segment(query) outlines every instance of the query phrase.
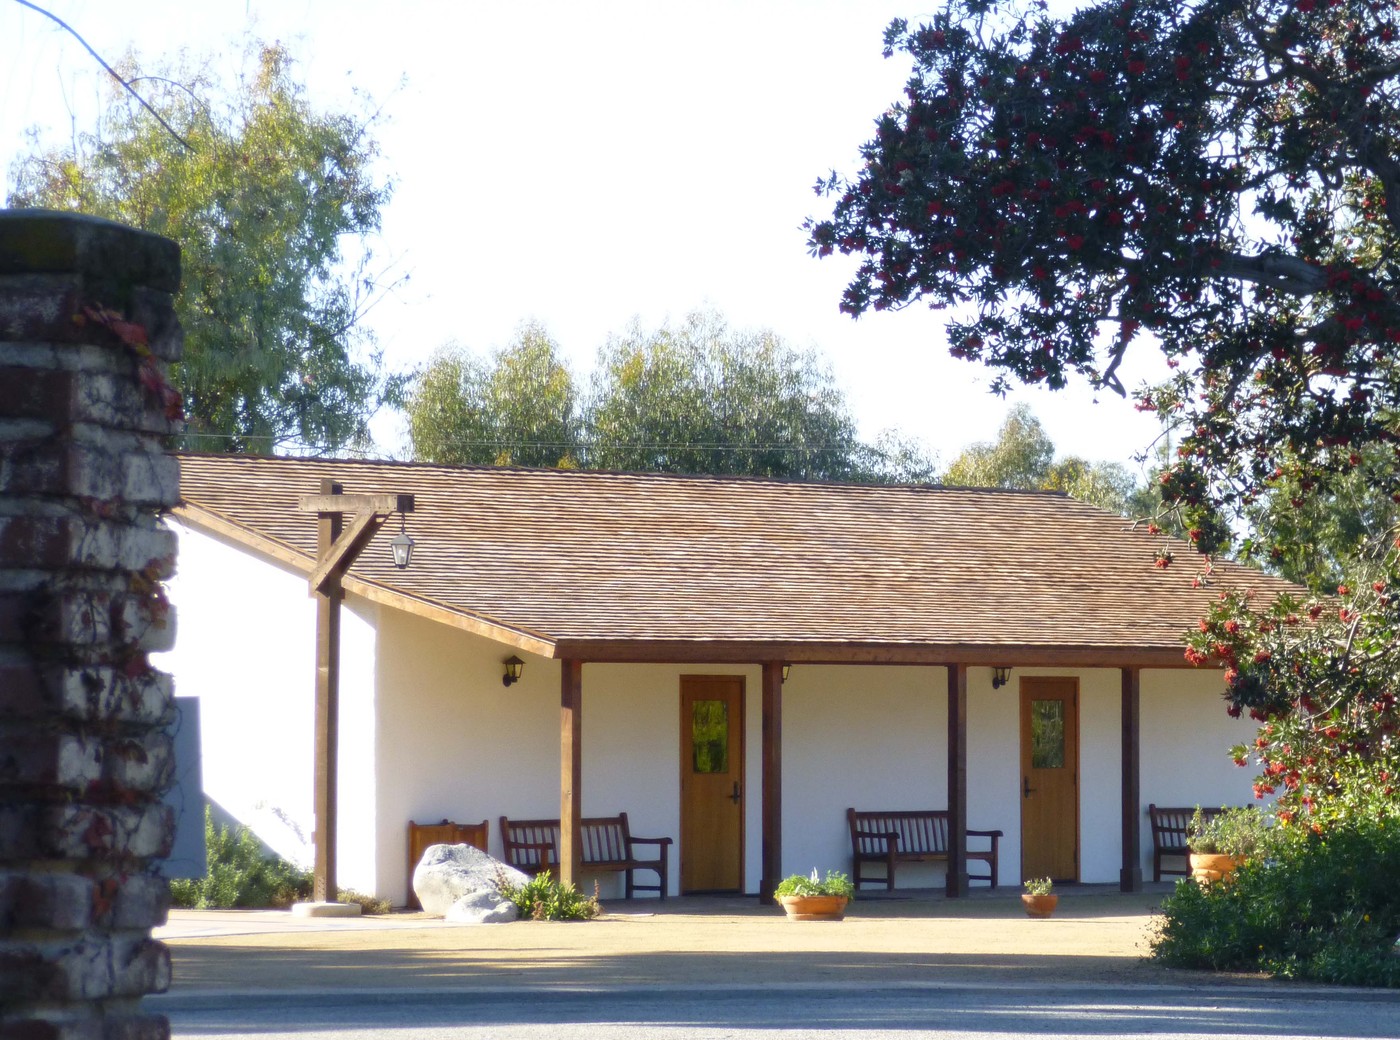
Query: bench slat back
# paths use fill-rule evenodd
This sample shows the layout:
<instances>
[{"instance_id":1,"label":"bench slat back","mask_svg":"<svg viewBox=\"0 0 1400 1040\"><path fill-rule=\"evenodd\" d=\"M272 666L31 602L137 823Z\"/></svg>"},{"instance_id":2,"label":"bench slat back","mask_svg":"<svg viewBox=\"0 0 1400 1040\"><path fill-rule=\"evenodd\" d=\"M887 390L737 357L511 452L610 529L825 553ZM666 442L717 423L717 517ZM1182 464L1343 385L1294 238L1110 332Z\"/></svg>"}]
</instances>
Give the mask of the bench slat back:
<instances>
[{"instance_id":1,"label":"bench slat back","mask_svg":"<svg viewBox=\"0 0 1400 1040\"><path fill-rule=\"evenodd\" d=\"M539 848L515 848L513 854L509 852L511 846L547 845L554 850L557 859L558 839L558 821L539 820L511 821L507 824L503 819L506 832L502 834L508 850L507 859L513 861L520 869L541 868L547 865Z\"/></svg>"},{"instance_id":2,"label":"bench slat back","mask_svg":"<svg viewBox=\"0 0 1400 1040\"><path fill-rule=\"evenodd\" d=\"M616 818L581 820L582 860L586 863L605 863L624 862L629 859L625 816Z\"/></svg>"},{"instance_id":3,"label":"bench slat back","mask_svg":"<svg viewBox=\"0 0 1400 1040\"><path fill-rule=\"evenodd\" d=\"M1161 849L1186 848L1188 830L1195 811L1195 807L1160 807L1150 803L1148 809L1153 833L1154 845ZM1208 821L1219 815L1220 808L1204 808L1200 809L1204 818Z\"/></svg>"},{"instance_id":4,"label":"bench slat back","mask_svg":"<svg viewBox=\"0 0 1400 1040\"><path fill-rule=\"evenodd\" d=\"M947 834L948 824L946 811L921 811L887 812L856 812L854 819L855 832L858 838L863 833L894 833L898 835L898 851L910 853L945 853L948 848Z\"/></svg>"},{"instance_id":5,"label":"bench slat back","mask_svg":"<svg viewBox=\"0 0 1400 1040\"><path fill-rule=\"evenodd\" d=\"M630 834L626 813L617 817L584 819L580 821L581 843L581 859L584 864L605 864L629 862ZM553 850L552 859L557 861L560 825L558 820L507 820L503 818L502 825L508 860L513 862L521 869L545 866L539 848L521 847L547 845Z\"/></svg>"}]
</instances>

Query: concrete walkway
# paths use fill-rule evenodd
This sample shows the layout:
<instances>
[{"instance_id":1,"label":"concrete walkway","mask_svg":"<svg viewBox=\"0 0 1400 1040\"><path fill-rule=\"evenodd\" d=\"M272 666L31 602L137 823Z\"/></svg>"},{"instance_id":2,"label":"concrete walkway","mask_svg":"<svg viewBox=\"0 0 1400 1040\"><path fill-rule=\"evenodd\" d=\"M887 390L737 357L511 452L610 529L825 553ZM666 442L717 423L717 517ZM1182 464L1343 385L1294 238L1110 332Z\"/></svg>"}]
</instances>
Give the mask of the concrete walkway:
<instances>
[{"instance_id":1,"label":"concrete walkway","mask_svg":"<svg viewBox=\"0 0 1400 1040\"><path fill-rule=\"evenodd\" d=\"M173 995L354 990L487 990L543 988L829 986L1068 984L1259 985L1261 978L1174 971L1145 962L1154 911L1169 885L1127 896L1105 886L1067 886L1053 918L1033 921L1025 915L1015 888L951 901L934 892L862 893L842 922L791 922L776 908L758 906L755 898L711 897L605 902L605 915L592 922L521 922L505 925L452 925L417 913L360 918L300 918L278 911L175 911L157 935L171 946L174 971Z\"/></svg>"}]
</instances>

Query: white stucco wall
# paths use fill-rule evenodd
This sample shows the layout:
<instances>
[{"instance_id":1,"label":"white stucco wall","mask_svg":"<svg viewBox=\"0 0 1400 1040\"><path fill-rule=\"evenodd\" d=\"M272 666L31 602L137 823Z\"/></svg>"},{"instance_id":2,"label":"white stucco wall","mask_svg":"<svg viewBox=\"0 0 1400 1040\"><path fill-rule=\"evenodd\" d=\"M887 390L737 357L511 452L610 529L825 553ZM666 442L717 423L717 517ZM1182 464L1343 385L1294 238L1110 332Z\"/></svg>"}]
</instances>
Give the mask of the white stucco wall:
<instances>
[{"instance_id":1,"label":"white stucco wall","mask_svg":"<svg viewBox=\"0 0 1400 1040\"><path fill-rule=\"evenodd\" d=\"M174 675L179 695L200 698L204 789L209 796L281 855L308 868L312 864L312 740L314 713L315 605L304 577L172 521L179 541L177 572L168 585L178 624L175 649L153 657L154 665ZM366 710L374 703L375 607L351 597L342 612L342 641L339 878L341 886L374 892L378 882L370 836L373 828L372 809L375 772L362 766L374 760L373 715Z\"/></svg>"},{"instance_id":2,"label":"white stucco wall","mask_svg":"<svg viewBox=\"0 0 1400 1040\"><path fill-rule=\"evenodd\" d=\"M1237 743L1251 743L1257 734L1257 724L1247 718L1233 720L1226 714L1221 673L1213 671L1143 672L1141 688L1142 737L1141 742L1142 859L1145 876L1151 877L1151 833L1145 813L1147 803L1168 806L1253 805L1253 769L1233 765L1227 750Z\"/></svg>"},{"instance_id":3,"label":"white stucco wall","mask_svg":"<svg viewBox=\"0 0 1400 1040\"><path fill-rule=\"evenodd\" d=\"M500 854L499 816L556 817L559 810L559 664L483 638L350 597L343 614L339 864L341 884L402 902L408 892L407 821L489 821L491 850ZM175 674L181 694L201 697L206 792L287 857L310 864L314 606L302 576L179 525L181 569L170 585L179 625L176 649L156 663ZM850 868L844 808L942 808L946 805L946 672L938 667L796 665L784 690L784 872ZM743 675L746 689L745 885L756 892L761 872L761 672L758 666L586 665L583 670L583 811L588 816L628 811L635 833L679 837L679 692L681 675ZM1075 675L1079 678L1081 881L1116 882L1119 868L1119 673L1115 670L1016 669L1008 686L993 691L990 668L971 668L968 675L969 826L1003 831L1000 881L1011 886L1020 880L1019 679L1035 675ZM1142 803L1243 804L1249 801L1251 774L1230 764L1224 749L1253 735L1253 725L1225 716L1217 673L1174 670L1143 673ZM900 886L941 885L942 868L907 865L900 870ZM526 660L523 680L509 689L501 684L501 661L514 652ZM620 894L620 878L602 877L604 898ZM1149 868L1150 837L1143 815L1142 863ZM670 871L674 890L683 849L674 846Z\"/></svg>"},{"instance_id":4,"label":"white stucco wall","mask_svg":"<svg viewBox=\"0 0 1400 1040\"><path fill-rule=\"evenodd\" d=\"M793 666L783 694L783 873L836 869L850 873L850 846L845 808L870 809L936 808L946 805L946 681L944 669L895 666ZM900 881L911 886L930 883L919 868L912 865ZM751 858L750 883L756 888L761 860ZM757 805L758 776L749 784Z\"/></svg>"}]
</instances>

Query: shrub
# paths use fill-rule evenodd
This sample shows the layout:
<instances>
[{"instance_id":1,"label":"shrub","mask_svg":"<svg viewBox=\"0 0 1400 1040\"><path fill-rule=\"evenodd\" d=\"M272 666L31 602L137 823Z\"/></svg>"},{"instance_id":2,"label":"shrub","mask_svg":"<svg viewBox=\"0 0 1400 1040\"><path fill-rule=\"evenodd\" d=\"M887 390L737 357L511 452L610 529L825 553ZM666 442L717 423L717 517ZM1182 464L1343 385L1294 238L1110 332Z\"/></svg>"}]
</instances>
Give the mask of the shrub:
<instances>
[{"instance_id":1,"label":"shrub","mask_svg":"<svg viewBox=\"0 0 1400 1040\"><path fill-rule=\"evenodd\" d=\"M208 871L203 879L172 879L171 884L172 906L201 909L259 908L283 908L311 896L312 874L276 856L265 856L257 838L244 825L231 832L227 826L216 827L206 805L205 819Z\"/></svg>"},{"instance_id":2,"label":"shrub","mask_svg":"<svg viewBox=\"0 0 1400 1040\"><path fill-rule=\"evenodd\" d=\"M1391 954L1400 928L1400 892L1393 880L1400 875L1400 828L1373 819L1342 822L1320 834L1296 826L1274 828L1264 849L1235 873L1230 884L1202 888L1183 880L1163 903L1157 931L1151 942L1152 956L1173 966L1219 970L1262 971L1276 976L1343 984L1400 987L1400 959Z\"/></svg>"},{"instance_id":3,"label":"shrub","mask_svg":"<svg viewBox=\"0 0 1400 1040\"><path fill-rule=\"evenodd\" d=\"M779 882L774 891L774 896L811 896L816 895L843 896L849 899L855 896L855 888L848 876L842 872L828 871L824 879L820 878L815 867L810 875L793 874Z\"/></svg>"},{"instance_id":4,"label":"shrub","mask_svg":"<svg viewBox=\"0 0 1400 1040\"><path fill-rule=\"evenodd\" d=\"M512 884L502 873L497 873L496 884L501 896L515 904L522 919L543 920L585 920L597 917L602 911L595 882L593 897L584 898L573 884L555 881L548 873L543 872L521 885Z\"/></svg>"},{"instance_id":5,"label":"shrub","mask_svg":"<svg viewBox=\"0 0 1400 1040\"><path fill-rule=\"evenodd\" d=\"M1224 808L1215 816L1207 818L1198 805L1188 828L1187 843L1191 851L1200 854L1216 853L1247 859L1258 854L1267 844L1270 819L1255 806Z\"/></svg>"},{"instance_id":6,"label":"shrub","mask_svg":"<svg viewBox=\"0 0 1400 1040\"><path fill-rule=\"evenodd\" d=\"M392 906L390 901L372 895L368 895L349 889L339 889L337 896L338 902L359 904L362 914L369 915L383 915L391 912Z\"/></svg>"}]
</instances>

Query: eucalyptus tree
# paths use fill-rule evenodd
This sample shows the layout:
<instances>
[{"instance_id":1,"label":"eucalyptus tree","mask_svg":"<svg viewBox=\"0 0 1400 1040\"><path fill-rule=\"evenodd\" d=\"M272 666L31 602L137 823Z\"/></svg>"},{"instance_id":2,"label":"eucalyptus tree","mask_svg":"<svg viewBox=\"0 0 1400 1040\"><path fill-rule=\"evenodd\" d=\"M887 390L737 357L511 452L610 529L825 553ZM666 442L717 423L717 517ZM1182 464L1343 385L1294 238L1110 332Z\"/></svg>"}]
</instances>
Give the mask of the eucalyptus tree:
<instances>
[{"instance_id":1,"label":"eucalyptus tree","mask_svg":"<svg viewBox=\"0 0 1400 1040\"><path fill-rule=\"evenodd\" d=\"M521 326L511 344L485 359L458 345L440 350L415 382L406 400L410 435L415 458L450 464L507 464L550 467L575 467L581 455L579 401L575 381L557 346L541 325L530 323Z\"/></svg>"},{"instance_id":2,"label":"eucalyptus tree","mask_svg":"<svg viewBox=\"0 0 1400 1040\"><path fill-rule=\"evenodd\" d=\"M183 282L175 307L185 332L185 354L172 375L185 400L186 446L215 451L269 451L294 445L336 448L367 439L367 419L382 400L395 398L401 382L385 376L362 318L384 287L369 245L392 185L375 173L379 150L372 132L378 114L319 111L309 101L285 47L252 45L236 82L225 85L210 67L186 58L148 70L132 56L116 65L125 83L140 85L143 104L161 115L161 125L114 82L97 127L51 147L36 132L30 152L14 161L10 205L81 211L171 237L182 247Z\"/></svg>"}]
</instances>

